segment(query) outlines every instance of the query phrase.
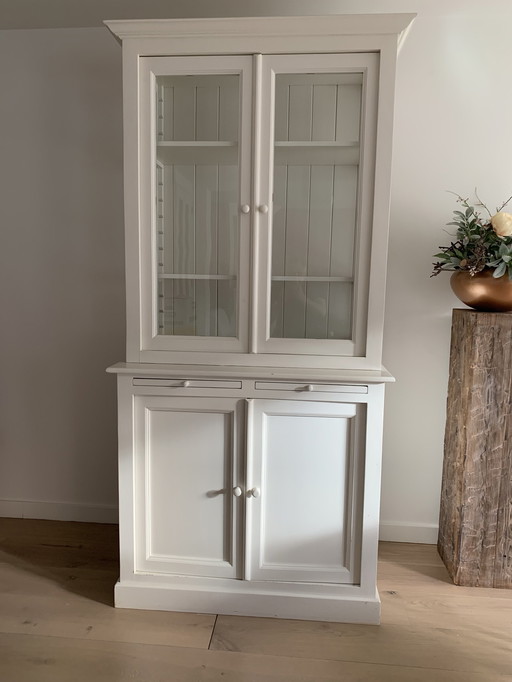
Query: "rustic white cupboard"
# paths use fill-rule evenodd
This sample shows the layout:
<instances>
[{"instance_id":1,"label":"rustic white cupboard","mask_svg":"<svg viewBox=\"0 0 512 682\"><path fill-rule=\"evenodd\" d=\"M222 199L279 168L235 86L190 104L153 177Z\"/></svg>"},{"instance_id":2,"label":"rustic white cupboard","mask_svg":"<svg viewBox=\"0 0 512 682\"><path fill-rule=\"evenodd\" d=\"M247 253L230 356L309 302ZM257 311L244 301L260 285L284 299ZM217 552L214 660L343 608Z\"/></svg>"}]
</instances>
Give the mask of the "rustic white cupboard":
<instances>
[{"instance_id":1,"label":"rustic white cupboard","mask_svg":"<svg viewBox=\"0 0 512 682\"><path fill-rule=\"evenodd\" d=\"M115 602L119 606L379 623L380 603L375 586L384 383L392 379L381 364L395 60L400 43L413 15L349 15L345 16L106 22L123 43L127 300L127 361L109 369L118 374L121 571Z\"/></svg>"}]
</instances>

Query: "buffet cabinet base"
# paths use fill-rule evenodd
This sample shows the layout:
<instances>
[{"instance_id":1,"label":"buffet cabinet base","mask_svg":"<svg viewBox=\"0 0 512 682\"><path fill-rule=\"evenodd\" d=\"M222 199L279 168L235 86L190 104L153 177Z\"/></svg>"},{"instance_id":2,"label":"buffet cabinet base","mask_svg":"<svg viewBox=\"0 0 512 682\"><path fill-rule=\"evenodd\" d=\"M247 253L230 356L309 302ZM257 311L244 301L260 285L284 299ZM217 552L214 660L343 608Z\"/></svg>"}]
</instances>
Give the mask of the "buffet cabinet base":
<instances>
[{"instance_id":1,"label":"buffet cabinet base","mask_svg":"<svg viewBox=\"0 0 512 682\"><path fill-rule=\"evenodd\" d=\"M119 608L145 609L154 610L265 617L378 625L380 621L381 607L379 595L376 590L372 597L358 595L359 587L348 588L342 593L320 589L326 586L320 585L318 591L310 594L301 594L276 585L277 591L266 589L256 585L249 589L240 581L241 585L223 587L199 587L162 584L155 584L153 576L144 576L148 582L117 583L115 590L115 606Z\"/></svg>"},{"instance_id":2,"label":"buffet cabinet base","mask_svg":"<svg viewBox=\"0 0 512 682\"><path fill-rule=\"evenodd\" d=\"M189 368L189 374L153 376L118 375L121 576L115 592L115 604L120 607L247 615L377 624L381 614L376 584L382 419L384 383L368 384L319 381L291 382L269 377L259 380L242 376L197 375L200 370Z\"/></svg>"}]
</instances>

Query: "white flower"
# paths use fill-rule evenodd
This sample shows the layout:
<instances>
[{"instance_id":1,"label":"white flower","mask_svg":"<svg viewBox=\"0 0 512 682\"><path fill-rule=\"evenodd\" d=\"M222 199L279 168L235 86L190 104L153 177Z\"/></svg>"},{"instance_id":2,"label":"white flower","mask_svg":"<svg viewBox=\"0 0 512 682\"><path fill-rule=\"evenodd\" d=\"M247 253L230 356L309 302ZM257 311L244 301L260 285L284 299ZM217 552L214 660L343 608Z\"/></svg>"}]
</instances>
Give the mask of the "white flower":
<instances>
[{"instance_id":1,"label":"white flower","mask_svg":"<svg viewBox=\"0 0 512 682\"><path fill-rule=\"evenodd\" d=\"M512 236L512 214L501 211L494 215L491 219L491 223L494 230L498 236L503 237Z\"/></svg>"}]
</instances>

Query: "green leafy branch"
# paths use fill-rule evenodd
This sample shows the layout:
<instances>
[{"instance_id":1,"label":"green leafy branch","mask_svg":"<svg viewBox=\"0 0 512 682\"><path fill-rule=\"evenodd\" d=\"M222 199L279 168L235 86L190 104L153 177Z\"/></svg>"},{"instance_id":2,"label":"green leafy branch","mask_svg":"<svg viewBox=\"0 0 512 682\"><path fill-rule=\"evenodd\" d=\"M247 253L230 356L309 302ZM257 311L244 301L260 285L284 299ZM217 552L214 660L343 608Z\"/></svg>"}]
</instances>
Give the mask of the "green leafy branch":
<instances>
[{"instance_id":1,"label":"green leafy branch","mask_svg":"<svg viewBox=\"0 0 512 682\"><path fill-rule=\"evenodd\" d=\"M499 236L493 227L492 221L493 217L486 205L481 202L477 195L478 205L483 207L489 215L489 219L483 220L474 205L470 204L468 200L456 194L458 204L462 206L464 210L454 210L453 215L453 220L447 224L457 228L454 240L447 246L439 246L440 252L434 255L433 270L431 276L436 276L442 271L450 271L463 270L468 271L472 276L486 269L493 269L493 276L497 278L507 273L512 281L512 236ZM511 201L511 196L496 210L497 214Z\"/></svg>"}]
</instances>

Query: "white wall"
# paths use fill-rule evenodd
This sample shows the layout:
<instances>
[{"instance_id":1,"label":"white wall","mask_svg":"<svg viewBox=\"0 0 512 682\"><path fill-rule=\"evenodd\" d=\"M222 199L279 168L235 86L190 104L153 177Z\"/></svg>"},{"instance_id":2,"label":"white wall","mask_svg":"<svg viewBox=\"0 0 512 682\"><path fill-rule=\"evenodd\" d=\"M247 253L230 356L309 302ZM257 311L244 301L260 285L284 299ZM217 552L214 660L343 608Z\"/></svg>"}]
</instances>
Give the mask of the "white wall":
<instances>
[{"instance_id":1,"label":"white wall","mask_svg":"<svg viewBox=\"0 0 512 682\"><path fill-rule=\"evenodd\" d=\"M0 31L0 227L0 314L0 515L111 521L116 518L116 428L115 379L104 372L106 367L124 357L124 335L121 90L121 50L106 30L99 29Z\"/></svg>"},{"instance_id":2,"label":"white wall","mask_svg":"<svg viewBox=\"0 0 512 682\"><path fill-rule=\"evenodd\" d=\"M388 9L406 6L419 14L400 55L397 82L396 124L384 356L385 365L396 377L397 383L388 389L386 410L381 538L389 539L436 542L445 416L451 317L452 307L465 307L451 294L447 272L430 281L431 262L438 245L447 243L446 225L456 204L448 189L469 197L477 187L479 195L493 208L512 193L512 127L511 123L512 91L510 87L512 4L507 0L491 0L485 3L451 0L432 2L385 3Z\"/></svg>"},{"instance_id":3,"label":"white wall","mask_svg":"<svg viewBox=\"0 0 512 682\"><path fill-rule=\"evenodd\" d=\"M122 201L121 192L121 93L120 48L104 29L0 32L1 129L9 133L2 138L0 164L2 245L0 257L2 312L7 315L0 336L1 380L0 513L58 515L70 518L109 518L116 503L115 474L115 397L113 377L104 375L104 366L124 358ZM510 69L512 62L512 4L504 0L370 0L298 2L280 4L286 14L294 7L305 12L419 12L399 58L384 363L398 381L387 389L382 506L382 538L435 543L441 474L451 310L459 305L449 290L448 275L430 280L431 256L446 239L443 229L455 205L448 190L470 195L475 186L492 207L512 193L512 145ZM42 506L1 502L6 499L42 502Z\"/></svg>"}]
</instances>

